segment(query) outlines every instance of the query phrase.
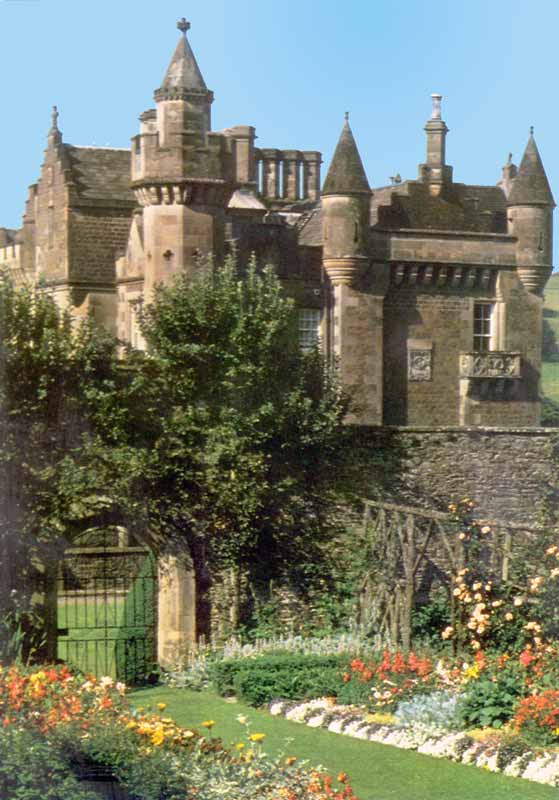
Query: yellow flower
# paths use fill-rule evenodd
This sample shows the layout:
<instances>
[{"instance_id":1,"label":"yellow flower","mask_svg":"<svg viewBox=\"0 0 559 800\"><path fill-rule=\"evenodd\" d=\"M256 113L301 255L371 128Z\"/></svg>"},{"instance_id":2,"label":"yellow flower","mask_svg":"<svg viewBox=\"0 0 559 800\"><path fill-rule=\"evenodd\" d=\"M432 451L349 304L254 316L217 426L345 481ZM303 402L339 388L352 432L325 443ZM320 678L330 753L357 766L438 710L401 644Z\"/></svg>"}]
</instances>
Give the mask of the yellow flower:
<instances>
[{"instance_id":1,"label":"yellow flower","mask_svg":"<svg viewBox=\"0 0 559 800\"><path fill-rule=\"evenodd\" d=\"M474 591L478 592L482 585L481 582L477 581L472 585L473 592Z\"/></svg>"},{"instance_id":2,"label":"yellow flower","mask_svg":"<svg viewBox=\"0 0 559 800\"><path fill-rule=\"evenodd\" d=\"M503 605L504 600L496 600L491 603L493 608L497 608Z\"/></svg>"},{"instance_id":3,"label":"yellow flower","mask_svg":"<svg viewBox=\"0 0 559 800\"><path fill-rule=\"evenodd\" d=\"M156 746L162 744L164 737L164 732L162 726L158 726L153 732L150 738L151 743Z\"/></svg>"},{"instance_id":4,"label":"yellow flower","mask_svg":"<svg viewBox=\"0 0 559 800\"><path fill-rule=\"evenodd\" d=\"M236 749L241 750L242 750L245 748L245 744L241 742L240 742L236 744Z\"/></svg>"},{"instance_id":5,"label":"yellow flower","mask_svg":"<svg viewBox=\"0 0 559 800\"><path fill-rule=\"evenodd\" d=\"M262 733L253 733L248 737L250 741L255 742L259 742L263 740L265 738L266 734Z\"/></svg>"},{"instance_id":6,"label":"yellow flower","mask_svg":"<svg viewBox=\"0 0 559 800\"><path fill-rule=\"evenodd\" d=\"M290 756L285 758L285 764L288 766L292 765L297 760L296 757L292 756Z\"/></svg>"},{"instance_id":7,"label":"yellow flower","mask_svg":"<svg viewBox=\"0 0 559 800\"><path fill-rule=\"evenodd\" d=\"M446 639L450 638L454 631L454 628L451 626L447 626L442 632L440 637L446 640Z\"/></svg>"},{"instance_id":8,"label":"yellow flower","mask_svg":"<svg viewBox=\"0 0 559 800\"><path fill-rule=\"evenodd\" d=\"M247 717L243 715L239 714L236 719L239 723L244 725L245 724L247 723Z\"/></svg>"},{"instance_id":9,"label":"yellow flower","mask_svg":"<svg viewBox=\"0 0 559 800\"><path fill-rule=\"evenodd\" d=\"M516 597L513 602L513 605L517 607L522 606L523 602L523 599L520 597Z\"/></svg>"},{"instance_id":10,"label":"yellow flower","mask_svg":"<svg viewBox=\"0 0 559 800\"><path fill-rule=\"evenodd\" d=\"M543 582L543 578L540 576L530 579L529 583L529 587L530 591L534 592L538 591L540 586Z\"/></svg>"},{"instance_id":11,"label":"yellow flower","mask_svg":"<svg viewBox=\"0 0 559 800\"><path fill-rule=\"evenodd\" d=\"M456 587L453 591L453 595L457 597L461 595L462 589L458 587Z\"/></svg>"},{"instance_id":12,"label":"yellow flower","mask_svg":"<svg viewBox=\"0 0 559 800\"><path fill-rule=\"evenodd\" d=\"M183 738L187 738L187 739L191 738L195 735L193 731L189 730L184 730L182 733Z\"/></svg>"},{"instance_id":13,"label":"yellow flower","mask_svg":"<svg viewBox=\"0 0 559 800\"><path fill-rule=\"evenodd\" d=\"M479 642L477 640L473 640L472 639L471 644L472 649L477 650L479 650L481 646Z\"/></svg>"},{"instance_id":14,"label":"yellow flower","mask_svg":"<svg viewBox=\"0 0 559 800\"><path fill-rule=\"evenodd\" d=\"M553 555L558 552L559 548L556 546L551 546L546 550L546 554L549 555Z\"/></svg>"},{"instance_id":15,"label":"yellow flower","mask_svg":"<svg viewBox=\"0 0 559 800\"><path fill-rule=\"evenodd\" d=\"M216 721L210 720L206 720L201 723L201 726L205 728L210 729L214 726L215 722Z\"/></svg>"},{"instance_id":16,"label":"yellow flower","mask_svg":"<svg viewBox=\"0 0 559 800\"><path fill-rule=\"evenodd\" d=\"M163 711L167 706L166 703L163 703L161 702L157 704L157 708L159 711Z\"/></svg>"},{"instance_id":17,"label":"yellow flower","mask_svg":"<svg viewBox=\"0 0 559 800\"><path fill-rule=\"evenodd\" d=\"M514 616L511 612L507 612L506 614L505 612L504 618L506 621L510 621L513 620Z\"/></svg>"},{"instance_id":18,"label":"yellow flower","mask_svg":"<svg viewBox=\"0 0 559 800\"><path fill-rule=\"evenodd\" d=\"M132 720L128 722L125 727L128 729L132 730L137 727L137 723L133 720Z\"/></svg>"},{"instance_id":19,"label":"yellow flower","mask_svg":"<svg viewBox=\"0 0 559 800\"><path fill-rule=\"evenodd\" d=\"M490 527L486 525L481 528L481 532L482 534L486 534L490 532L491 530L491 528Z\"/></svg>"},{"instance_id":20,"label":"yellow flower","mask_svg":"<svg viewBox=\"0 0 559 800\"><path fill-rule=\"evenodd\" d=\"M460 540L464 540L466 538L466 534L462 532L460 532L458 536L458 537Z\"/></svg>"}]
</instances>

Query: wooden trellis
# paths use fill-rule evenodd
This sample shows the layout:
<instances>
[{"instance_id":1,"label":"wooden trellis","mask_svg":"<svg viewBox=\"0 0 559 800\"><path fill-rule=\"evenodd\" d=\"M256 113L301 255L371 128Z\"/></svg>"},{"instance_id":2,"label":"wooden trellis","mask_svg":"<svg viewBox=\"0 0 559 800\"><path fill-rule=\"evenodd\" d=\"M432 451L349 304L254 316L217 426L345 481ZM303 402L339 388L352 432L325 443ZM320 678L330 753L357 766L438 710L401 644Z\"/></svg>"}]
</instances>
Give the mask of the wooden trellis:
<instances>
[{"instance_id":1,"label":"wooden trellis","mask_svg":"<svg viewBox=\"0 0 559 800\"><path fill-rule=\"evenodd\" d=\"M407 650L412 646L412 612L427 571L436 571L442 583L450 586L450 578L465 566L465 549L454 519L451 514L368 500L364 500L363 524L369 545L369 562L360 597L361 620L366 620L384 639ZM505 583L509 580L516 545L520 543L525 547L545 529L540 527L489 520L475 520L476 525L490 527L484 554L492 573ZM450 591L451 607L455 599Z\"/></svg>"}]
</instances>

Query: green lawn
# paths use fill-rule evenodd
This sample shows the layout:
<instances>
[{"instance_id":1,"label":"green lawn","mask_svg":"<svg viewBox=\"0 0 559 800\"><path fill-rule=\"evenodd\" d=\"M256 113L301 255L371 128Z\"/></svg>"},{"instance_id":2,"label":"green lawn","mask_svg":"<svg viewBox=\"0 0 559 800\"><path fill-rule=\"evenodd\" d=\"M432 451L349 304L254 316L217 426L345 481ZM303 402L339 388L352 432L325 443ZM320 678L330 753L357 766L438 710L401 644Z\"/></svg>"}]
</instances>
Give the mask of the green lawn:
<instances>
[{"instance_id":1,"label":"green lawn","mask_svg":"<svg viewBox=\"0 0 559 800\"><path fill-rule=\"evenodd\" d=\"M148 583L150 592L145 591L143 581L137 579L126 595L110 594L92 594L86 597L75 594L60 595L58 599L57 625L59 630L57 645L57 656L87 674L91 673L99 677L107 675L129 683L138 683L153 668L155 625L155 612L152 583Z\"/></svg>"},{"instance_id":2,"label":"green lawn","mask_svg":"<svg viewBox=\"0 0 559 800\"><path fill-rule=\"evenodd\" d=\"M544 307L555 311L559 311L559 273L555 273L550 278L545 288L544 295Z\"/></svg>"},{"instance_id":3,"label":"green lawn","mask_svg":"<svg viewBox=\"0 0 559 800\"><path fill-rule=\"evenodd\" d=\"M541 386L543 395L559 402L559 363L551 362L542 362L541 381Z\"/></svg>"},{"instance_id":4,"label":"green lawn","mask_svg":"<svg viewBox=\"0 0 559 800\"><path fill-rule=\"evenodd\" d=\"M138 707L155 707L156 703L163 702L168 705L164 713L184 727L199 727L202 721L212 718L215 722L214 735L221 737L227 745L244 739L244 728L235 719L239 713L245 714L251 722L251 731L266 733L264 749L271 754L281 753L308 760L313 765L323 764L333 775L340 771L347 771L358 800L476 800L536 800L559 797L557 789L489 773L479 768L461 765L388 746L354 739L322 730L313 729L248 707L240 703L230 703L210 693L198 693L187 690L158 687L135 691L129 695L131 702Z\"/></svg>"}]
</instances>

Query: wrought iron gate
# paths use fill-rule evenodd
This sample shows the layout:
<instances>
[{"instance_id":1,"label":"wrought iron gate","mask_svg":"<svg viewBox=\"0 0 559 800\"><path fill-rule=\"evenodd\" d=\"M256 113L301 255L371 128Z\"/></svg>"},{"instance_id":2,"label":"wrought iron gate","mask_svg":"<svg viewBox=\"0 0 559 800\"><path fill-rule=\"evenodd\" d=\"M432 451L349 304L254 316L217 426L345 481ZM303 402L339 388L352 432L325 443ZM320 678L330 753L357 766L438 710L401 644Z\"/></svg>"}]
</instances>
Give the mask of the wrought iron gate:
<instances>
[{"instance_id":1,"label":"wrought iron gate","mask_svg":"<svg viewBox=\"0 0 559 800\"><path fill-rule=\"evenodd\" d=\"M57 580L57 622L58 632L57 655L61 659L86 673L98 676L108 675L127 684L144 683L155 668L156 652L157 575L155 557L143 547L119 545L118 536L114 531L97 531L67 550L60 565Z\"/></svg>"}]
</instances>

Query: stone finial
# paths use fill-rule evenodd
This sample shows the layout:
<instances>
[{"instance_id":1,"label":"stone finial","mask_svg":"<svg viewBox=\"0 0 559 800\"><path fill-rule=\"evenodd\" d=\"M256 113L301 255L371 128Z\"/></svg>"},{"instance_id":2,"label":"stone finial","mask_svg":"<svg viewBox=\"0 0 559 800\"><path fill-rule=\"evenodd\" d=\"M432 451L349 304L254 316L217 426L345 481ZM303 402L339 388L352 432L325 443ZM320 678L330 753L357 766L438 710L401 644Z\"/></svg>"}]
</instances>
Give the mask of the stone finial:
<instances>
[{"instance_id":1,"label":"stone finial","mask_svg":"<svg viewBox=\"0 0 559 800\"><path fill-rule=\"evenodd\" d=\"M534 132L534 126L530 126L530 135L533 136Z\"/></svg>"},{"instance_id":2,"label":"stone finial","mask_svg":"<svg viewBox=\"0 0 559 800\"><path fill-rule=\"evenodd\" d=\"M349 120L349 113L347 110L344 114L344 118L345 122L348 122Z\"/></svg>"},{"instance_id":3,"label":"stone finial","mask_svg":"<svg viewBox=\"0 0 559 800\"><path fill-rule=\"evenodd\" d=\"M52 130L58 130L58 121L59 113L55 104L52 108L51 115L51 126Z\"/></svg>"},{"instance_id":4,"label":"stone finial","mask_svg":"<svg viewBox=\"0 0 559 800\"><path fill-rule=\"evenodd\" d=\"M186 37L186 32L190 29L191 25L185 18L186 17L182 17L177 23L177 27Z\"/></svg>"},{"instance_id":5,"label":"stone finial","mask_svg":"<svg viewBox=\"0 0 559 800\"><path fill-rule=\"evenodd\" d=\"M434 93L431 95L432 103L432 108L431 119L436 120L441 120L441 107L442 95L440 94Z\"/></svg>"}]
</instances>

